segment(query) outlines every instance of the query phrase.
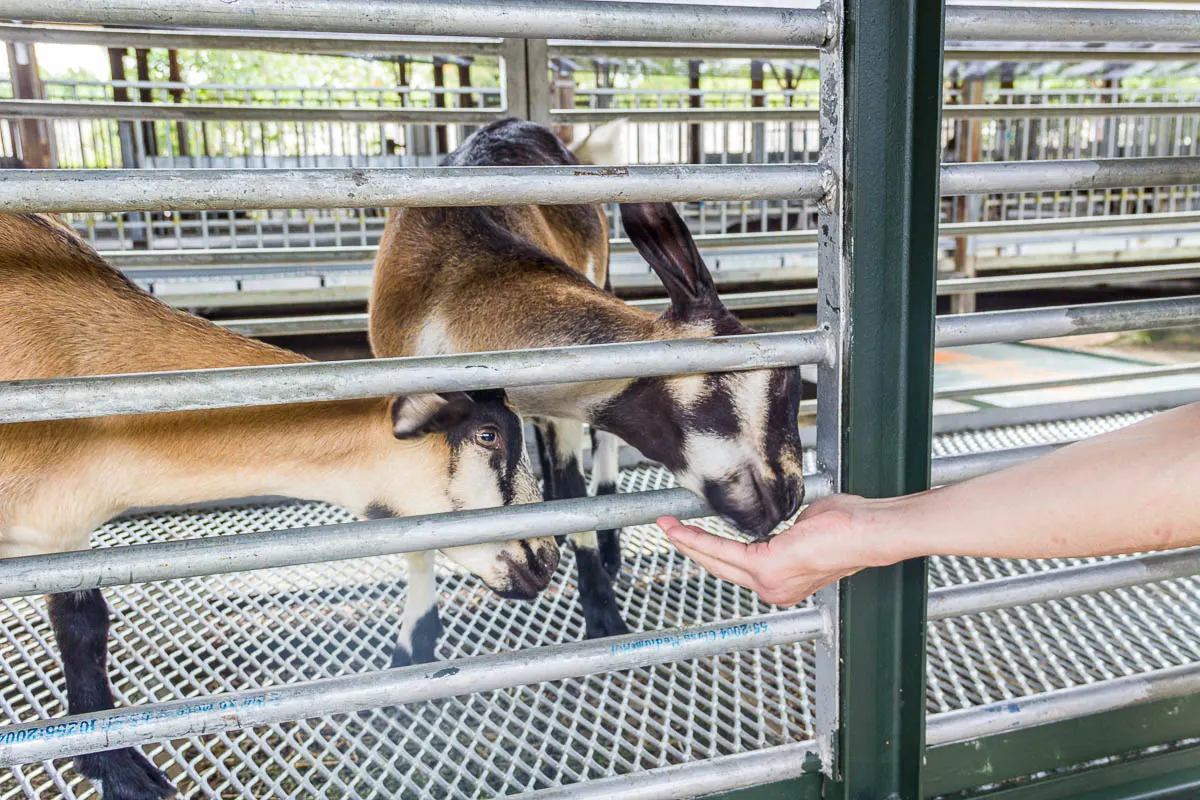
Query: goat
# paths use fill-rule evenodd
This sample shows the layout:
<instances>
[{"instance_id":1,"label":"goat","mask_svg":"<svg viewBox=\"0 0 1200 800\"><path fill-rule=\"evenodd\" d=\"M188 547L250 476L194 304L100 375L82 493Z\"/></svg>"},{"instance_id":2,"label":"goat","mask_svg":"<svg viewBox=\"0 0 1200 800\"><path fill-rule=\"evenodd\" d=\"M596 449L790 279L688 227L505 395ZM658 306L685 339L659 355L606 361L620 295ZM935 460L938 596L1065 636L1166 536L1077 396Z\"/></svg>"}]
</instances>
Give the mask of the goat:
<instances>
[{"instance_id":1,"label":"goat","mask_svg":"<svg viewBox=\"0 0 1200 800\"><path fill-rule=\"evenodd\" d=\"M377 356L422 355L652 340L672 340L750 333L720 301L711 276L683 220L669 203L622 204L624 230L667 288L671 307L658 316L632 308L611 294L607 223L600 205L579 205L392 209L377 253L369 322L371 346ZM533 417L542 454L545 499L586 495L581 466L583 421L594 431L592 493L615 492L619 439L671 469L680 484L707 498L716 511L739 528L761 538L798 509L802 501L801 445L797 423L801 384L797 368L590 382L510 390L510 396L522 415ZM481 128L441 162L451 166L561 166L580 162L546 127L508 118ZM621 567L618 531L574 534L587 637L626 633L610 583ZM614 128L600 127L576 151L589 163L619 163Z\"/></svg>"},{"instance_id":2,"label":"goat","mask_svg":"<svg viewBox=\"0 0 1200 800\"><path fill-rule=\"evenodd\" d=\"M336 503L367 517L421 514L531 502L541 499L524 444L523 425L500 390L472 394L456 393L0 425L0 558L84 549L95 526L131 507L174 505L251 495L281 495ZM173 309L130 283L66 226L52 217L0 215L0 380L299 363L307 359ZM106 671L109 610L99 589L50 595L49 612L63 662L69 714L83 714L115 707ZM558 561L557 544L549 538L448 549L447 554L503 596L531 598L547 585ZM174 790L159 771L135 749L128 748L77 757L76 768L100 788L106 800L145 800L172 796ZM419 584L410 591L402 633L406 640L430 647L440 631L434 596Z\"/></svg>"}]
</instances>

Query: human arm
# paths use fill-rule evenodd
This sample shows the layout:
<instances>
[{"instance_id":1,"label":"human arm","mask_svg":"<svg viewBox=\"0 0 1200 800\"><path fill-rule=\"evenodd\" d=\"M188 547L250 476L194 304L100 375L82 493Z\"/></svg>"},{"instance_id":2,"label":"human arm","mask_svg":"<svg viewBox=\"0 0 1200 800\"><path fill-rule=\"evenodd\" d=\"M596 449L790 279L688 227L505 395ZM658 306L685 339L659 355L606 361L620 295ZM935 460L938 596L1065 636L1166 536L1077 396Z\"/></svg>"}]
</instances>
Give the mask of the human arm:
<instances>
[{"instance_id":1,"label":"human arm","mask_svg":"<svg viewBox=\"0 0 1200 800\"><path fill-rule=\"evenodd\" d=\"M768 602L792 606L825 585L867 567L888 565L924 555L946 555L1025 558L1078 557L1166 549L1200 544L1200 403L1159 414L1127 428L1079 442L1042 458L955 485L897 498L871 499L839 494L811 504L791 528L766 542L744 544L688 527L667 516L658 521L669 539L687 555L718 576L756 591Z\"/></svg>"}]
</instances>

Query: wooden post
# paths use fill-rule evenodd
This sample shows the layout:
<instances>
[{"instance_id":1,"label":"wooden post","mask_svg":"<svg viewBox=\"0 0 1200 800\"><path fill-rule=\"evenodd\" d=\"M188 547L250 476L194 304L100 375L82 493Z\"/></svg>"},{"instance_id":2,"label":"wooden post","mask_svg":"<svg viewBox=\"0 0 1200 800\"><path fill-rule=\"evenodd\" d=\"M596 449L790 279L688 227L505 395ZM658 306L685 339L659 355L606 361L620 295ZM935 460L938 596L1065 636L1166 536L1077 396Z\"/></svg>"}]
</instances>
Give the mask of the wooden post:
<instances>
[{"instance_id":1,"label":"wooden post","mask_svg":"<svg viewBox=\"0 0 1200 800\"><path fill-rule=\"evenodd\" d=\"M151 120L146 120L141 123L144 154L148 156L156 156L158 152L155 123ZM150 80L148 63L149 49L135 49L135 58L137 81L147 84ZM139 103L153 103L153 91L147 86L143 86L138 89Z\"/></svg>"},{"instance_id":2,"label":"wooden post","mask_svg":"<svg viewBox=\"0 0 1200 800\"><path fill-rule=\"evenodd\" d=\"M177 154L185 158L190 156L190 144L186 121L176 121ZM177 50L172 49L168 51L168 68L169 72L168 79L171 83L182 83L182 75ZM184 92L182 88L172 88L169 92L173 102L180 105L183 101Z\"/></svg>"},{"instance_id":3,"label":"wooden post","mask_svg":"<svg viewBox=\"0 0 1200 800\"><path fill-rule=\"evenodd\" d=\"M554 98L554 107L564 109L574 109L576 100L576 80L574 72L575 65L567 58L557 58L553 60L555 79L552 89ZM570 124L560 124L553 127L555 134L565 143L570 145L573 141L574 126Z\"/></svg>"},{"instance_id":4,"label":"wooden post","mask_svg":"<svg viewBox=\"0 0 1200 800\"><path fill-rule=\"evenodd\" d=\"M689 108L698 109L702 108L702 97L700 93L701 63L701 59L691 59L688 63L689 97ZM688 141L689 163L696 164L703 164L704 154L702 124L694 123L688 126Z\"/></svg>"},{"instance_id":5,"label":"wooden post","mask_svg":"<svg viewBox=\"0 0 1200 800\"><path fill-rule=\"evenodd\" d=\"M12 125L15 142L19 142L20 163L23 167L33 169L47 169L55 167L51 127L47 120L26 119ZM34 44L7 43L7 54L14 94L16 99L45 100L45 90L39 74Z\"/></svg>"},{"instance_id":6,"label":"wooden post","mask_svg":"<svg viewBox=\"0 0 1200 800\"><path fill-rule=\"evenodd\" d=\"M138 168L139 164L136 151L133 124L128 121L118 121L118 127L121 155L121 164L116 165L125 168ZM121 48L109 48L108 52L111 78L114 83L122 83L128 81L123 60L128 50ZM125 86L115 85L113 91L114 102L121 103L130 101L128 90Z\"/></svg>"},{"instance_id":7,"label":"wooden post","mask_svg":"<svg viewBox=\"0 0 1200 800\"><path fill-rule=\"evenodd\" d=\"M433 59L433 81L434 85L433 104L435 108L446 108L446 100L444 89L445 81L444 70L446 66L446 59L436 55ZM437 148L439 153L444 154L448 152L448 145L447 130L445 125L439 125L435 126Z\"/></svg>"},{"instance_id":8,"label":"wooden post","mask_svg":"<svg viewBox=\"0 0 1200 800\"><path fill-rule=\"evenodd\" d=\"M976 120L963 120L958 123L958 139L960 162L973 163L981 160L982 124ZM968 237L960 236L955 238L955 272L958 278L976 278L976 260ZM963 100L965 105L981 105L984 100L984 76L964 77L963 86ZM975 221L979 217L978 208L981 197L959 197L957 219L963 222ZM976 309L976 294L970 293L951 296L951 313L973 313Z\"/></svg>"}]
</instances>

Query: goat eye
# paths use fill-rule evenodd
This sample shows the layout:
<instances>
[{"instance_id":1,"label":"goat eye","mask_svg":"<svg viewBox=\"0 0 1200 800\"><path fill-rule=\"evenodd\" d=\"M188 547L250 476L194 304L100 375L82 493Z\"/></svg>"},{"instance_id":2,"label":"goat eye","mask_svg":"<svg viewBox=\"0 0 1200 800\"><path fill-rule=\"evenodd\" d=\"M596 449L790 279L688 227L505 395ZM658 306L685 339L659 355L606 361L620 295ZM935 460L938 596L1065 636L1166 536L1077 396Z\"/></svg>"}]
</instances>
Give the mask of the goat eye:
<instances>
[{"instance_id":1,"label":"goat eye","mask_svg":"<svg viewBox=\"0 0 1200 800\"><path fill-rule=\"evenodd\" d=\"M492 427L485 427L476 432L476 441L483 446L493 448L497 446L499 439L498 431Z\"/></svg>"}]
</instances>

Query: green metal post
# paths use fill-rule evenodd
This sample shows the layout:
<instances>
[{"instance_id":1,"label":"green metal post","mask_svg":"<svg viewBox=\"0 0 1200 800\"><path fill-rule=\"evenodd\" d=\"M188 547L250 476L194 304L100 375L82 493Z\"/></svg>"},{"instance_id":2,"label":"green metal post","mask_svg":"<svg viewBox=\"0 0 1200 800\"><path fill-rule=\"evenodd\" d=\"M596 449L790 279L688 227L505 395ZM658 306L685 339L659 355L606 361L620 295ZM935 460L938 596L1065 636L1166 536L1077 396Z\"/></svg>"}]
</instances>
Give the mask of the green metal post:
<instances>
[{"instance_id":1,"label":"green metal post","mask_svg":"<svg viewBox=\"0 0 1200 800\"><path fill-rule=\"evenodd\" d=\"M942 0L843 0L839 37L822 55L822 121L832 127L823 146L823 166L832 185L840 184L821 223L821 323L837 337L837 359L819 375L818 459L841 491L878 497L919 491L929 486L935 277L939 191L941 76L944 7ZM829 777L826 798L920 798L924 737L926 572L923 560L860 573L818 599L838 620L837 631L819 661L821 743Z\"/></svg>"}]
</instances>

